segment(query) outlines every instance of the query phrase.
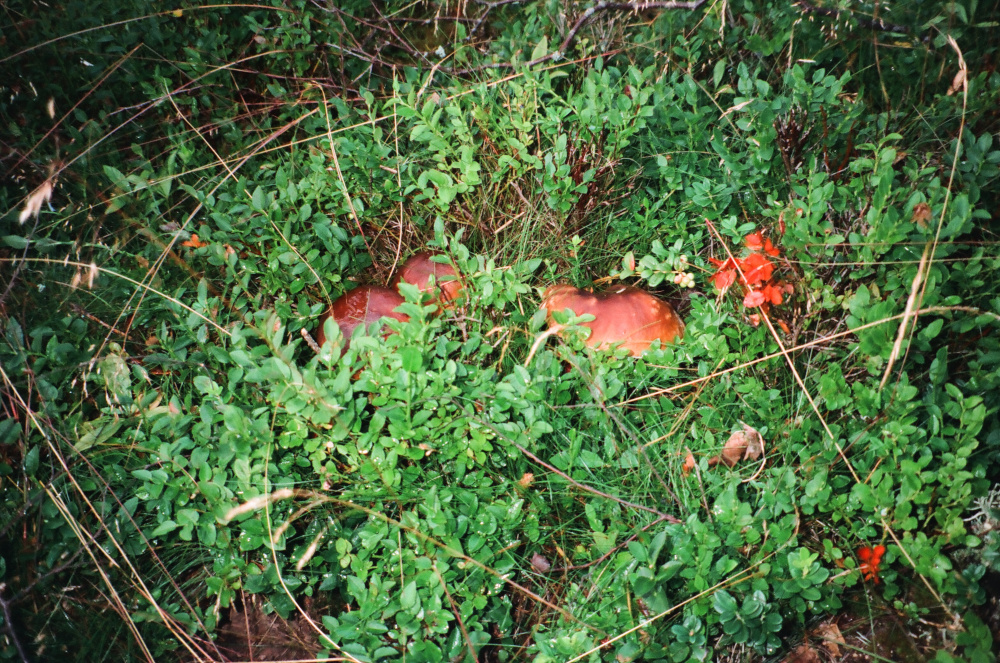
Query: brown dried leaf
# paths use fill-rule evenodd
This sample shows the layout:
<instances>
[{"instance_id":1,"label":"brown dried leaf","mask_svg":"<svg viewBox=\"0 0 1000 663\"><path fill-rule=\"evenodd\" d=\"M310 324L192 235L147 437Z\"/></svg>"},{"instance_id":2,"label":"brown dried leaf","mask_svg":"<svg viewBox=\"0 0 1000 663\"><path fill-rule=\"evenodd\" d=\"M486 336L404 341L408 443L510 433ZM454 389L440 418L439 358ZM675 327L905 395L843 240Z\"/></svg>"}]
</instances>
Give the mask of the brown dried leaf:
<instances>
[{"instance_id":1,"label":"brown dried leaf","mask_svg":"<svg viewBox=\"0 0 1000 663\"><path fill-rule=\"evenodd\" d=\"M966 82L966 70L963 68L958 71L954 77L952 82L947 92L947 96L952 96L961 90L962 90Z\"/></svg>"},{"instance_id":2,"label":"brown dried leaf","mask_svg":"<svg viewBox=\"0 0 1000 663\"><path fill-rule=\"evenodd\" d=\"M911 220L921 228L927 228L932 216L930 206L926 203L919 203L914 206Z\"/></svg>"},{"instance_id":3,"label":"brown dried leaf","mask_svg":"<svg viewBox=\"0 0 1000 663\"><path fill-rule=\"evenodd\" d=\"M748 441L747 437L741 430L732 434L724 447L720 456L721 461L731 468L742 459L748 448Z\"/></svg>"},{"instance_id":4,"label":"brown dried leaf","mask_svg":"<svg viewBox=\"0 0 1000 663\"><path fill-rule=\"evenodd\" d=\"M814 629L813 635L823 641L823 645L835 660L839 659L841 655L840 645L847 645L836 622L825 622Z\"/></svg>"},{"instance_id":5,"label":"brown dried leaf","mask_svg":"<svg viewBox=\"0 0 1000 663\"><path fill-rule=\"evenodd\" d=\"M748 439L746 451L743 457L744 460L755 460L761 457L764 452L764 442L762 436L753 428L744 424L744 433Z\"/></svg>"},{"instance_id":6,"label":"brown dried leaf","mask_svg":"<svg viewBox=\"0 0 1000 663\"><path fill-rule=\"evenodd\" d=\"M532 484L534 477L533 473L524 473L520 480L518 482L519 487L522 489L526 489Z\"/></svg>"},{"instance_id":7,"label":"brown dried leaf","mask_svg":"<svg viewBox=\"0 0 1000 663\"><path fill-rule=\"evenodd\" d=\"M795 649L786 656L782 663L821 663L821 659L817 651L805 643Z\"/></svg>"},{"instance_id":8,"label":"brown dried leaf","mask_svg":"<svg viewBox=\"0 0 1000 663\"><path fill-rule=\"evenodd\" d=\"M742 460L757 460L763 453L763 440L757 431L751 427L743 425L743 430L732 433L719 456L715 458L716 462L724 462L727 466L732 467Z\"/></svg>"},{"instance_id":9,"label":"brown dried leaf","mask_svg":"<svg viewBox=\"0 0 1000 663\"><path fill-rule=\"evenodd\" d=\"M546 557L537 552L532 555L531 562L532 567L539 573L548 573L551 569L551 564Z\"/></svg>"},{"instance_id":10,"label":"brown dried leaf","mask_svg":"<svg viewBox=\"0 0 1000 663\"><path fill-rule=\"evenodd\" d=\"M51 179L46 179L43 183L30 194L25 203L25 207L21 212L19 216L19 223L23 223L33 216L37 217L40 212L42 205L49 202L52 197L54 189L53 183Z\"/></svg>"}]
</instances>

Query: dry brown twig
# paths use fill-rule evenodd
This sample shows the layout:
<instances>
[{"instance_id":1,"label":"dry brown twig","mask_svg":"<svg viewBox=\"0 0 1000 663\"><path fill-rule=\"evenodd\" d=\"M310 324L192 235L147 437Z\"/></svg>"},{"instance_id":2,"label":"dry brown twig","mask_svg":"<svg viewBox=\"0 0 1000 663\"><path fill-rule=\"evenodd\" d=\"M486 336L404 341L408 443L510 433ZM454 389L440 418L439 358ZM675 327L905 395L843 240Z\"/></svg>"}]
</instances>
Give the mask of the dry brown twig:
<instances>
[{"instance_id":1,"label":"dry brown twig","mask_svg":"<svg viewBox=\"0 0 1000 663\"><path fill-rule=\"evenodd\" d=\"M911 313L922 305L928 283L928 276L933 265L951 195L964 132L967 108L968 94L967 66L962 52L957 43L951 35L947 35L947 41L958 57L959 71L953 82L953 87L957 82L963 91L962 110L956 142L956 149L941 211L933 240L926 245L912 283L903 318L882 379L880 383L880 389L884 388L887 383L895 362L899 356L904 338L907 334L908 323L912 317L913 324L909 326L908 341L915 332L916 315ZM907 355L910 349L907 343Z\"/></svg>"}]
</instances>

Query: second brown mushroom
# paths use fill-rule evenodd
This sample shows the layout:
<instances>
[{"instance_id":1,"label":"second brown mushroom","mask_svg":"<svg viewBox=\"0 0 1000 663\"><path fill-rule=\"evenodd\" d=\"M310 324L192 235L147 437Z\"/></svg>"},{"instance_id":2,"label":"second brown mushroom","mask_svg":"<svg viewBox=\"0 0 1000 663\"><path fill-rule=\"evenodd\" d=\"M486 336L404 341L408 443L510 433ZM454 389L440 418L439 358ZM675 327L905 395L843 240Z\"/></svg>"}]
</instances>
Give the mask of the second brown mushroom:
<instances>
[{"instance_id":1,"label":"second brown mushroom","mask_svg":"<svg viewBox=\"0 0 1000 663\"><path fill-rule=\"evenodd\" d=\"M399 284L404 282L417 286L421 292L431 292L431 303L446 306L461 296L464 291L462 282L455 269L448 263L437 262L431 259L440 254L427 251L415 254L408 259L392 282L392 288L398 289ZM434 286L430 285L433 276Z\"/></svg>"},{"instance_id":2,"label":"second brown mushroom","mask_svg":"<svg viewBox=\"0 0 1000 663\"><path fill-rule=\"evenodd\" d=\"M363 324L367 326L387 317L406 322L409 317L394 310L405 301L398 291L399 284L405 282L415 286L423 292L433 292L430 302L436 305L447 306L464 293L461 280L455 269L450 264L435 262L431 258L437 254L430 252L421 252L412 256L406 261L390 287L364 285L346 293L334 301L330 309L320 317L316 338L318 345L322 346L326 339L323 327L326 320L331 317L338 325L345 340L344 351L349 347L351 335L358 325ZM430 285L433 276L434 286Z\"/></svg>"},{"instance_id":3,"label":"second brown mushroom","mask_svg":"<svg viewBox=\"0 0 1000 663\"><path fill-rule=\"evenodd\" d=\"M620 286L601 293L593 293L565 284L558 284L547 289L543 297L542 307L546 310L550 327L557 333L562 330L553 319L553 312L569 309L579 316L590 314L596 319L579 324L590 329L591 333L585 343L590 347L604 349L620 343L632 356L639 356L657 340L664 344L683 337L684 325L670 304L641 289L630 286Z\"/></svg>"},{"instance_id":4,"label":"second brown mushroom","mask_svg":"<svg viewBox=\"0 0 1000 663\"><path fill-rule=\"evenodd\" d=\"M339 327L345 341L344 350L349 347L351 337L356 327L362 324L368 326L386 317L405 322L409 320L408 316L393 310L405 301L396 290L378 286L365 285L351 290L334 301L331 307L320 319L316 338L318 345L322 346L326 339L323 327L326 319L332 317Z\"/></svg>"}]
</instances>

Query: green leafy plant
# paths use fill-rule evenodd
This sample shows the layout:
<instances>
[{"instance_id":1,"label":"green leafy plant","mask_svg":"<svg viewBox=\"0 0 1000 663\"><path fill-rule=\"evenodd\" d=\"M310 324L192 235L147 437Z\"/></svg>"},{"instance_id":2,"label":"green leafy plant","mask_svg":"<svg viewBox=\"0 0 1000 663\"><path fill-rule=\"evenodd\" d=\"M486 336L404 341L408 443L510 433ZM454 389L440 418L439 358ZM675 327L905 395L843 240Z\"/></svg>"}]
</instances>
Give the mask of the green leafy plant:
<instances>
[{"instance_id":1,"label":"green leafy plant","mask_svg":"<svg viewBox=\"0 0 1000 663\"><path fill-rule=\"evenodd\" d=\"M530 660L705 661L748 650L773 658L797 644L812 617L863 612L874 643L882 613L949 627L917 639L927 660L990 660L986 585L997 571L994 495L1000 446L996 210L998 177L996 44L981 6L969 3L841 8L769 3L643 12L632 22L608 3L561 7L546 3L341 3L335 8L298 0L276 6L178 6L152 12L142 3L110 2L14 20L27 41L1 63L12 69L0 106L9 135L0 237L0 380L1 576L3 659L79 656L120 660L247 658L269 635L253 627L256 613L291 633L274 658L332 657L358 661ZM545 335L537 295L545 286L564 281L641 285L676 305L686 324L684 339L633 358ZM430 248L458 268L467 295L441 312L413 287L401 287L407 320L348 338L330 321L325 353L306 342L332 301L358 284L389 284L408 254ZM732 433L750 428L760 434L760 456L720 464ZM871 36L892 29L894 49ZM720 279L741 297L720 296Z\"/></svg>"}]
</instances>

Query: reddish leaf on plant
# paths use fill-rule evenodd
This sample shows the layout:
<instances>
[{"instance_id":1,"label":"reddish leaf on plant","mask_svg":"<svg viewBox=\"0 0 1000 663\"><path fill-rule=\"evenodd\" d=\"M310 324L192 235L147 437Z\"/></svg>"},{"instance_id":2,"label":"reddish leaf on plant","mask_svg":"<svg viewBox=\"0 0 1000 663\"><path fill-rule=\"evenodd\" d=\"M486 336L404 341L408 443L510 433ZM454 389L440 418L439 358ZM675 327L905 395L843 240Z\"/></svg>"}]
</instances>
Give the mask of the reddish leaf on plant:
<instances>
[{"instance_id":1,"label":"reddish leaf on plant","mask_svg":"<svg viewBox=\"0 0 1000 663\"><path fill-rule=\"evenodd\" d=\"M772 244L771 240L768 238L764 243L763 248L764 252L772 256L776 257L780 254L780 250Z\"/></svg>"},{"instance_id":2,"label":"reddish leaf on plant","mask_svg":"<svg viewBox=\"0 0 1000 663\"><path fill-rule=\"evenodd\" d=\"M686 477L696 466L696 461L693 455L690 451L687 451L682 467L682 474Z\"/></svg>"},{"instance_id":3,"label":"reddish leaf on plant","mask_svg":"<svg viewBox=\"0 0 1000 663\"><path fill-rule=\"evenodd\" d=\"M767 301L774 305L779 305L783 302L782 297L781 288L769 283L764 285L760 292L763 294L765 301Z\"/></svg>"},{"instance_id":4,"label":"reddish leaf on plant","mask_svg":"<svg viewBox=\"0 0 1000 663\"><path fill-rule=\"evenodd\" d=\"M736 271L733 269L727 269L723 270L720 270L713 275L710 279L719 291L723 291L732 285L736 279Z\"/></svg>"},{"instance_id":5,"label":"reddish leaf on plant","mask_svg":"<svg viewBox=\"0 0 1000 663\"><path fill-rule=\"evenodd\" d=\"M751 308L757 307L766 302L766 298L763 292L758 290L752 290L744 297L744 306Z\"/></svg>"},{"instance_id":6,"label":"reddish leaf on plant","mask_svg":"<svg viewBox=\"0 0 1000 663\"><path fill-rule=\"evenodd\" d=\"M709 261L719 269L710 279L719 291L723 291L734 283L736 279L736 275L737 263L731 258L724 260L720 260L709 258Z\"/></svg>"},{"instance_id":7,"label":"reddish leaf on plant","mask_svg":"<svg viewBox=\"0 0 1000 663\"><path fill-rule=\"evenodd\" d=\"M759 251L764 247L764 242L760 233L751 233L745 237L746 246L752 251Z\"/></svg>"},{"instance_id":8,"label":"reddish leaf on plant","mask_svg":"<svg viewBox=\"0 0 1000 663\"><path fill-rule=\"evenodd\" d=\"M866 580L870 580L876 584L880 583L878 574L881 561L886 549L884 545L878 545L873 548L864 546L857 550L857 555L861 563L859 566L862 576Z\"/></svg>"},{"instance_id":9,"label":"reddish leaf on plant","mask_svg":"<svg viewBox=\"0 0 1000 663\"><path fill-rule=\"evenodd\" d=\"M747 283L751 285L757 285L770 279L773 273L774 266L764 255L757 253L753 253L741 262L740 266L742 270Z\"/></svg>"},{"instance_id":10,"label":"reddish leaf on plant","mask_svg":"<svg viewBox=\"0 0 1000 663\"><path fill-rule=\"evenodd\" d=\"M737 267L737 262L732 258L728 258L724 260L720 260L712 258L708 258L709 261L721 271L724 270L735 270Z\"/></svg>"},{"instance_id":11,"label":"reddish leaf on plant","mask_svg":"<svg viewBox=\"0 0 1000 663\"><path fill-rule=\"evenodd\" d=\"M195 249L204 247L209 245L207 243L200 240L197 234L192 233L190 239L181 243L181 246L195 248Z\"/></svg>"}]
</instances>

